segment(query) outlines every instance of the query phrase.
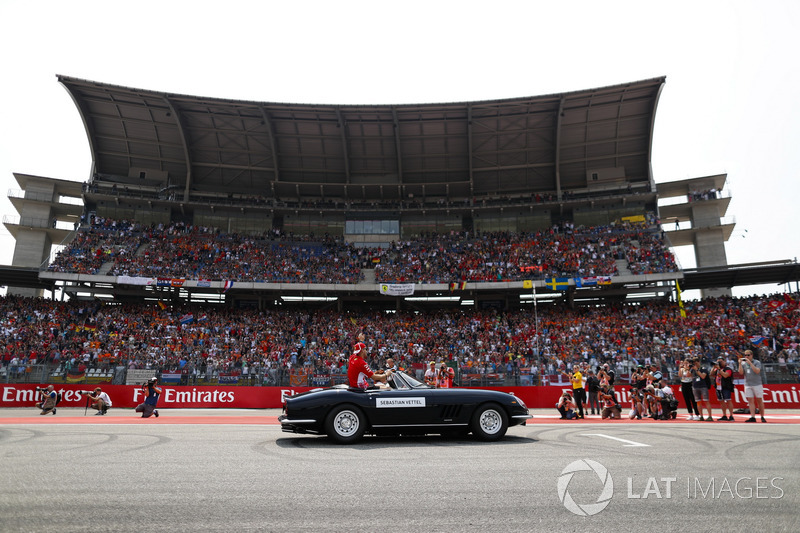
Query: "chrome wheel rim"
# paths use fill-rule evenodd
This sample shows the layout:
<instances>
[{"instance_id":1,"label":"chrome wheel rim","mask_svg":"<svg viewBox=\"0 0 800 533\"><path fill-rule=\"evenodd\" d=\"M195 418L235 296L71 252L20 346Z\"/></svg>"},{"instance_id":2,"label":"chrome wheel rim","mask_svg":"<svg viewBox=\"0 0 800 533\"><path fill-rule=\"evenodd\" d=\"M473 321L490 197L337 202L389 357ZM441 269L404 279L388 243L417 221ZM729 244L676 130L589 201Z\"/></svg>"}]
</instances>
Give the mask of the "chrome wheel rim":
<instances>
[{"instance_id":1,"label":"chrome wheel rim","mask_svg":"<svg viewBox=\"0 0 800 533\"><path fill-rule=\"evenodd\" d=\"M481 413L479 420L480 427L486 434L494 434L501 430L502 424L502 419L499 413L495 410L490 409Z\"/></svg>"},{"instance_id":2,"label":"chrome wheel rim","mask_svg":"<svg viewBox=\"0 0 800 533\"><path fill-rule=\"evenodd\" d=\"M359 418L353 411L345 410L337 414L334 419L334 428L337 434L343 437L348 437L357 433L359 426Z\"/></svg>"}]
</instances>

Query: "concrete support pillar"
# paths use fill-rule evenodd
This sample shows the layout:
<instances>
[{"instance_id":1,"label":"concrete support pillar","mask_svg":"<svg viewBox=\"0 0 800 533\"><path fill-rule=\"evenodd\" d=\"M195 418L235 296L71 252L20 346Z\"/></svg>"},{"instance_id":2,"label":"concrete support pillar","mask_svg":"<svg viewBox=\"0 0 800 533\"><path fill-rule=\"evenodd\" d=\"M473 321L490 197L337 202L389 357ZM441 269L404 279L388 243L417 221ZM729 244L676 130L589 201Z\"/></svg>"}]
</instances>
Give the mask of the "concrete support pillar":
<instances>
[{"instance_id":1,"label":"concrete support pillar","mask_svg":"<svg viewBox=\"0 0 800 533\"><path fill-rule=\"evenodd\" d=\"M699 268L721 266L727 266L727 258L724 243L724 236L722 228L718 226L698 230L695 234L695 244L694 248L697 266ZM732 292L730 288L715 288L700 291L703 297L708 297L731 296Z\"/></svg>"}]
</instances>

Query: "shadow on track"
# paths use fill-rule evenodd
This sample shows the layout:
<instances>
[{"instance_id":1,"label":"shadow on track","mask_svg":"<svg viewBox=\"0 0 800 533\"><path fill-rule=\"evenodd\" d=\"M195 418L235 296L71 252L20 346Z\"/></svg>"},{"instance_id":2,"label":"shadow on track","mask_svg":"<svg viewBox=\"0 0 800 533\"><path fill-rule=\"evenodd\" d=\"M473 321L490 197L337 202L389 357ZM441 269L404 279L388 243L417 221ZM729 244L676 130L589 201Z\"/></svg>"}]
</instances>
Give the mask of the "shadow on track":
<instances>
[{"instance_id":1,"label":"shadow on track","mask_svg":"<svg viewBox=\"0 0 800 533\"><path fill-rule=\"evenodd\" d=\"M341 448L371 450L385 448L406 448L436 446L450 447L457 446L479 447L486 446L511 446L536 443L537 439L527 437L507 436L497 442L484 442L470 436L460 437L444 437L436 435L419 436L415 435L407 436L368 436L356 444L342 445L336 443L326 436L306 435L308 436L280 438L275 441L278 446L284 448Z\"/></svg>"}]
</instances>

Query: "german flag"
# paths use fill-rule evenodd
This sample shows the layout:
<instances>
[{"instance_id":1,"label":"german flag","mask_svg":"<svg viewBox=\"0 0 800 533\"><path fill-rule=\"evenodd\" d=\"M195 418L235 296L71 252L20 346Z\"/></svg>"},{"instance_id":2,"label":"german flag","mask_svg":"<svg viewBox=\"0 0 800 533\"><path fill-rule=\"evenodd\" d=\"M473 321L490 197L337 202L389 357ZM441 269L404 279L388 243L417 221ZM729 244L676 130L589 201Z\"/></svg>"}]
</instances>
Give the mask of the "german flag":
<instances>
[{"instance_id":1,"label":"german flag","mask_svg":"<svg viewBox=\"0 0 800 533\"><path fill-rule=\"evenodd\" d=\"M80 372L76 369L74 370L70 370L65 380L69 383L76 383L81 382L85 379L86 375L86 371Z\"/></svg>"}]
</instances>

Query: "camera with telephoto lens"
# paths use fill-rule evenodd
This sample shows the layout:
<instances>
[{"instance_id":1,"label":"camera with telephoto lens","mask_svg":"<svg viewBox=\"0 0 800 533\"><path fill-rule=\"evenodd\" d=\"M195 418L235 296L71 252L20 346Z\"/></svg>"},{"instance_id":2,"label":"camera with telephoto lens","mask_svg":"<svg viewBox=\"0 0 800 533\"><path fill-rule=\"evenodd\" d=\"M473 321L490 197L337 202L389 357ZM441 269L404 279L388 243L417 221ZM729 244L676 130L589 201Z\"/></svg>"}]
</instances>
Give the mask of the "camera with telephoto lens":
<instances>
[{"instance_id":1,"label":"camera with telephoto lens","mask_svg":"<svg viewBox=\"0 0 800 533\"><path fill-rule=\"evenodd\" d=\"M38 387L36 388L37 392L45 392L48 390L45 388Z\"/></svg>"},{"instance_id":2,"label":"camera with telephoto lens","mask_svg":"<svg viewBox=\"0 0 800 533\"><path fill-rule=\"evenodd\" d=\"M81 395L89 395L93 393L90 391L80 390L79 393Z\"/></svg>"}]
</instances>

